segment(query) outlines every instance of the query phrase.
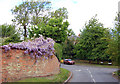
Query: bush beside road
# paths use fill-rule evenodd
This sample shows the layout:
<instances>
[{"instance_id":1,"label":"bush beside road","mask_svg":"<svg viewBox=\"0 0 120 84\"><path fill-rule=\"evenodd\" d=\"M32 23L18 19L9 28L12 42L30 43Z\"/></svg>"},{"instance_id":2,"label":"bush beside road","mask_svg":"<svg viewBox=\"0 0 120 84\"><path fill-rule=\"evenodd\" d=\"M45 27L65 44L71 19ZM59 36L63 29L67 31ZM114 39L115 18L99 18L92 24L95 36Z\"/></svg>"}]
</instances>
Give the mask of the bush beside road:
<instances>
[{"instance_id":1,"label":"bush beside road","mask_svg":"<svg viewBox=\"0 0 120 84\"><path fill-rule=\"evenodd\" d=\"M113 65L109 64L111 65L107 64L110 62L104 62L101 64L102 63L97 64L97 63L92 61L90 64L89 61L85 60L74 60L77 65L81 65L92 66L100 67L113 68L118 68L118 66Z\"/></svg>"}]
</instances>

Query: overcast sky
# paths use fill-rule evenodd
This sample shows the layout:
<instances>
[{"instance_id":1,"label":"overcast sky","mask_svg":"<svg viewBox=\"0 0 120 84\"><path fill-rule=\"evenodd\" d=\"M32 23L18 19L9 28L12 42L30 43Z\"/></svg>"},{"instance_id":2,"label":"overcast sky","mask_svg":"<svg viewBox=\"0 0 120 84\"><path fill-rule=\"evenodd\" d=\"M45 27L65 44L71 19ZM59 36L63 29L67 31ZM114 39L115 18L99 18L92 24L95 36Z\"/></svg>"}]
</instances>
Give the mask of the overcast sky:
<instances>
[{"instance_id":1,"label":"overcast sky","mask_svg":"<svg viewBox=\"0 0 120 84\"><path fill-rule=\"evenodd\" d=\"M78 35L80 30L81 29L82 29L86 21L88 22L90 19L91 18L97 14L97 19L99 19L99 21L103 23L105 27L109 27L110 28L114 27L114 19L118 11L118 3L120 0L51 0L53 9L57 9L61 7L66 7L68 11L68 15L69 19L68 20L70 24L69 28L72 28L76 35ZM11 9L16 5L20 4L23 0L0 0L0 25L6 23L10 24L12 23L11 20L13 17L11 13Z\"/></svg>"}]
</instances>

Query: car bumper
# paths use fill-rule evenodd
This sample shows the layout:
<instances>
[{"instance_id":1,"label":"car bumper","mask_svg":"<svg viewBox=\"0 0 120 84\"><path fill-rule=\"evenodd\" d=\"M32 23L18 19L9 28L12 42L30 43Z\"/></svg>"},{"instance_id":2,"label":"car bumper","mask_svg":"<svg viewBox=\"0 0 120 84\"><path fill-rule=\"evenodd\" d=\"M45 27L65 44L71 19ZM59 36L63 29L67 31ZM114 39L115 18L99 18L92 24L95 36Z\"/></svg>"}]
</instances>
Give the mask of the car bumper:
<instances>
[{"instance_id":1,"label":"car bumper","mask_svg":"<svg viewBox=\"0 0 120 84\"><path fill-rule=\"evenodd\" d=\"M67 63L70 64L76 64L74 62L72 63Z\"/></svg>"}]
</instances>

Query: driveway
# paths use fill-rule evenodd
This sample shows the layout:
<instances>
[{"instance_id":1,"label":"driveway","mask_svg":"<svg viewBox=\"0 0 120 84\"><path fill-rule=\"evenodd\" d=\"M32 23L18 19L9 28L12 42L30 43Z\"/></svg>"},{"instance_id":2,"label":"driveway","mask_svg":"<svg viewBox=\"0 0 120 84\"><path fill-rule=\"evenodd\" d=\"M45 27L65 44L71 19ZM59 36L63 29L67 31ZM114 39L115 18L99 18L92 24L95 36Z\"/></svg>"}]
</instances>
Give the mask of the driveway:
<instances>
[{"instance_id":1,"label":"driveway","mask_svg":"<svg viewBox=\"0 0 120 84\"><path fill-rule=\"evenodd\" d=\"M61 68L63 68L67 69L73 73L73 75L71 79L70 78L69 82L78 82L78 84L95 84L93 83L102 84L119 84L117 78L116 80L113 76L112 78L112 72L116 71L118 69L112 68L107 68L97 67L89 66L85 66L81 65L83 66L77 65L69 65L61 64Z\"/></svg>"}]
</instances>

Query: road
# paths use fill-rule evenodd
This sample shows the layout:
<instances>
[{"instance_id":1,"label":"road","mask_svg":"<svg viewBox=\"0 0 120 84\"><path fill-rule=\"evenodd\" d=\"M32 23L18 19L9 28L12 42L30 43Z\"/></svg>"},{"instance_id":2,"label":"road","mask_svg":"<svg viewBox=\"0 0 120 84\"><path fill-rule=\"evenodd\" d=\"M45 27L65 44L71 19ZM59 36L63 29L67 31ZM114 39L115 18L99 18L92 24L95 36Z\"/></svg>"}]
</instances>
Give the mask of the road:
<instances>
[{"instance_id":1,"label":"road","mask_svg":"<svg viewBox=\"0 0 120 84\"><path fill-rule=\"evenodd\" d=\"M118 69L112 68L107 68L97 67L89 66L85 66L81 65L83 66L77 65L67 65L61 64L61 68L63 68L67 69L73 73L73 75L71 79L70 78L69 82L78 82L80 84L80 83L83 84L87 84L87 83L91 84L95 83L100 84L98 83L102 84L100 83L105 84L119 84L117 79L116 79L112 76L112 72L116 71Z\"/></svg>"}]
</instances>

